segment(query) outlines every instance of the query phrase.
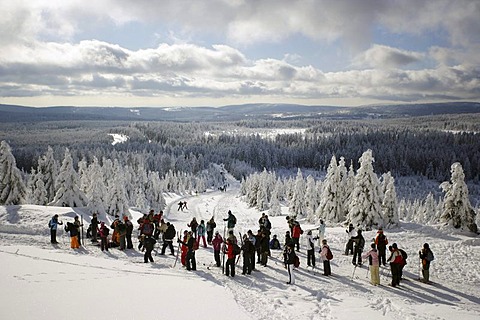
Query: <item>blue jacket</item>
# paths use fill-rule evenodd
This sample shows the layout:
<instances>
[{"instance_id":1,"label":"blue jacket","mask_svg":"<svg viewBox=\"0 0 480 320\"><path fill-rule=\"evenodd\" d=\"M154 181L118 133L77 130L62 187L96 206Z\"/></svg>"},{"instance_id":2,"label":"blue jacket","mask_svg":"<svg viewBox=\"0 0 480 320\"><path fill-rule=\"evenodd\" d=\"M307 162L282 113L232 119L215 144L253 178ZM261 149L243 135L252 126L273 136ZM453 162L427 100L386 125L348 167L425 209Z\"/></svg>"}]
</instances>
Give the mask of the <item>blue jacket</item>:
<instances>
[{"instance_id":1,"label":"blue jacket","mask_svg":"<svg viewBox=\"0 0 480 320\"><path fill-rule=\"evenodd\" d=\"M57 221L59 220L54 216L50 221L49 224L51 230L57 230L59 224L61 225L62 223Z\"/></svg>"}]
</instances>

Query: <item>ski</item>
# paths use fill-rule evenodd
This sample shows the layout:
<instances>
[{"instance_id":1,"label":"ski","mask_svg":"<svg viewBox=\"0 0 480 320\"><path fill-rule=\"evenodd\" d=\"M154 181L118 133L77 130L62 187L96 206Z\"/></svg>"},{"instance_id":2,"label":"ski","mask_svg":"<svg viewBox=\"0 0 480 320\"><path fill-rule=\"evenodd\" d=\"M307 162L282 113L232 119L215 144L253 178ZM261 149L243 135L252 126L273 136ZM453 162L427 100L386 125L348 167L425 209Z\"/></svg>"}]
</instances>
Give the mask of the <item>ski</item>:
<instances>
[{"instance_id":1,"label":"ski","mask_svg":"<svg viewBox=\"0 0 480 320\"><path fill-rule=\"evenodd\" d=\"M178 260L179 255L181 255L181 245L183 244L179 243L177 251L177 253L174 264L173 264L172 268L175 268L176 265ZM177 240L181 238L180 237L182 234L182 230L180 230L180 232L181 233L177 232Z\"/></svg>"},{"instance_id":2,"label":"ski","mask_svg":"<svg viewBox=\"0 0 480 320\"><path fill-rule=\"evenodd\" d=\"M239 234L241 242L241 247L243 247L243 238L241 233L239 231ZM235 265L237 265L239 261L241 254L238 254L238 255Z\"/></svg>"}]
</instances>

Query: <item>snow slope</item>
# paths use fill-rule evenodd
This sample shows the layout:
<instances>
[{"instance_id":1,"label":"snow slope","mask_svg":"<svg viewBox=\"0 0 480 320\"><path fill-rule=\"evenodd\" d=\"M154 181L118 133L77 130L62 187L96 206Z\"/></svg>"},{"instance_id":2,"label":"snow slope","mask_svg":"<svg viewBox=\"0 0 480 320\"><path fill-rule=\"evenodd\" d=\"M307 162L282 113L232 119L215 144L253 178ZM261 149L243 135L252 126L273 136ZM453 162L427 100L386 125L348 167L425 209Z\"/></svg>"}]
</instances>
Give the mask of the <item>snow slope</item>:
<instances>
[{"instance_id":1,"label":"snow slope","mask_svg":"<svg viewBox=\"0 0 480 320\"><path fill-rule=\"evenodd\" d=\"M236 278L228 278L222 274L221 268L214 268L212 247L197 250L197 272L187 272L179 263L173 268L175 256L154 256L155 263L143 264L143 253L132 250L124 252L112 248L108 254L89 244L76 251L69 248L69 239L60 231L58 236L59 246L52 246L49 242L48 220L57 212L63 221L71 221L76 214L83 215L86 223L90 219L83 209L48 207L28 205L0 207L0 262L2 266L0 300L0 319L170 319L353 319L480 319L480 276L478 272L480 257L480 238L444 231L440 229L405 222L397 229L385 232L391 243L396 242L410 254L404 274L407 278L398 289L387 286L389 270L382 270L381 287L371 286L367 278L368 268L356 268L354 277L351 256L342 256L346 235L343 227L327 227L326 236L333 250L332 277L324 277L321 273L321 263L317 261L317 271L307 270L305 245L300 249L301 265L296 271L296 285L286 285L287 273L283 266L280 251L273 251L267 267L259 267L249 276L241 275L242 260L238 261ZM231 209L238 221L236 232L256 231L260 214L256 209L249 208L238 197L238 185L232 184L227 192L213 191L196 196L167 196L166 219L175 225L177 231L185 230L192 217L207 220L214 215L218 229L223 234L225 213ZM424 242L429 242L436 257L431 267L431 278L436 284L428 285L415 281L419 273L418 251ZM287 227L285 216L271 217L273 234L277 234L282 242ZM178 200L187 201L189 209L183 212L177 210ZM367 243L376 233L372 232L363 232ZM142 213L131 211L135 221ZM308 224L302 224L303 229L308 229ZM100 217L104 221L111 219Z\"/></svg>"}]
</instances>

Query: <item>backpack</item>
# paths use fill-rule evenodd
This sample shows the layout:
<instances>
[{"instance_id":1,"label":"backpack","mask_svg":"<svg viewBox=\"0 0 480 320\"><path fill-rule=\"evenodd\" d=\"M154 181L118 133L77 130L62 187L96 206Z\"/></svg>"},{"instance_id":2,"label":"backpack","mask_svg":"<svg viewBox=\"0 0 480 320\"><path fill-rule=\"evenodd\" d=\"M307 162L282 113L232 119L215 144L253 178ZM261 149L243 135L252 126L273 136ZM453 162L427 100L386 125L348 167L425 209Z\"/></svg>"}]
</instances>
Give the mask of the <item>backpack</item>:
<instances>
[{"instance_id":1,"label":"backpack","mask_svg":"<svg viewBox=\"0 0 480 320\"><path fill-rule=\"evenodd\" d=\"M105 226L105 229L104 227L103 232L104 236L108 236L109 234L109 228Z\"/></svg>"},{"instance_id":2,"label":"backpack","mask_svg":"<svg viewBox=\"0 0 480 320\"><path fill-rule=\"evenodd\" d=\"M71 223L67 223L64 228L65 232L69 232L70 230L69 224Z\"/></svg>"},{"instance_id":3,"label":"backpack","mask_svg":"<svg viewBox=\"0 0 480 320\"><path fill-rule=\"evenodd\" d=\"M298 268L300 265L300 260L298 256L296 255L295 254L293 263L295 268Z\"/></svg>"},{"instance_id":4,"label":"backpack","mask_svg":"<svg viewBox=\"0 0 480 320\"><path fill-rule=\"evenodd\" d=\"M232 214L233 218L233 223L236 224L237 222L237 221L236 217Z\"/></svg>"},{"instance_id":5,"label":"backpack","mask_svg":"<svg viewBox=\"0 0 480 320\"><path fill-rule=\"evenodd\" d=\"M430 250L428 250L427 254L425 259L429 262L433 261L434 260L434 256L432 251Z\"/></svg>"},{"instance_id":6,"label":"backpack","mask_svg":"<svg viewBox=\"0 0 480 320\"><path fill-rule=\"evenodd\" d=\"M195 251L199 249L199 241L194 240L193 246L193 250Z\"/></svg>"},{"instance_id":7,"label":"backpack","mask_svg":"<svg viewBox=\"0 0 480 320\"><path fill-rule=\"evenodd\" d=\"M48 227L51 228L52 228L52 221L51 219L48 223Z\"/></svg>"},{"instance_id":8,"label":"backpack","mask_svg":"<svg viewBox=\"0 0 480 320\"><path fill-rule=\"evenodd\" d=\"M241 253L241 249L239 245L238 247L238 244L234 243L236 244L233 244L233 254L236 255L240 254Z\"/></svg>"},{"instance_id":9,"label":"backpack","mask_svg":"<svg viewBox=\"0 0 480 320\"><path fill-rule=\"evenodd\" d=\"M408 258L408 254L404 251L405 250L399 249L399 251L401 254L403 259L406 260Z\"/></svg>"},{"instance_id":10,"label":"backpack","mask_svg":"<svg viewBox=\"0 0 480 320\"><path fill-rule=\"evenodd\" d=\"M326 259L329 260L329 261L333 259L333 254L331 250L329 249L331 248L327 248Z\"/></svg>"}]
</instances>

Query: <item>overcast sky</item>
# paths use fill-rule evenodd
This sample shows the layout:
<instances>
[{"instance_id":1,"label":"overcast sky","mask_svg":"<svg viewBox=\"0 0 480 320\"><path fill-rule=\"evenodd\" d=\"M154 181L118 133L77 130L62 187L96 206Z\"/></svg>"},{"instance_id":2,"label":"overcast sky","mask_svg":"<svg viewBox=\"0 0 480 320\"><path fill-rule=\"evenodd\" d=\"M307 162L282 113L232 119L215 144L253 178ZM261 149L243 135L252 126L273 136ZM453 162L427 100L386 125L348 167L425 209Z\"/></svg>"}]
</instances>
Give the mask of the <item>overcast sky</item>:
<instances>
[{"instance_id":1,"label":"overcast sky","mask_svg":"<svg viewBox=\"0 0 480 320\"><path fill-rule=\"evenodd\" d=\"M352 105L463 100L480 102L480 0L131 0L1 0L0 5L0 103L20 104L34 106L56 105L139 106L215 106L256 102L305 104L310 105Z\"/></svg>"}]
</instances>

